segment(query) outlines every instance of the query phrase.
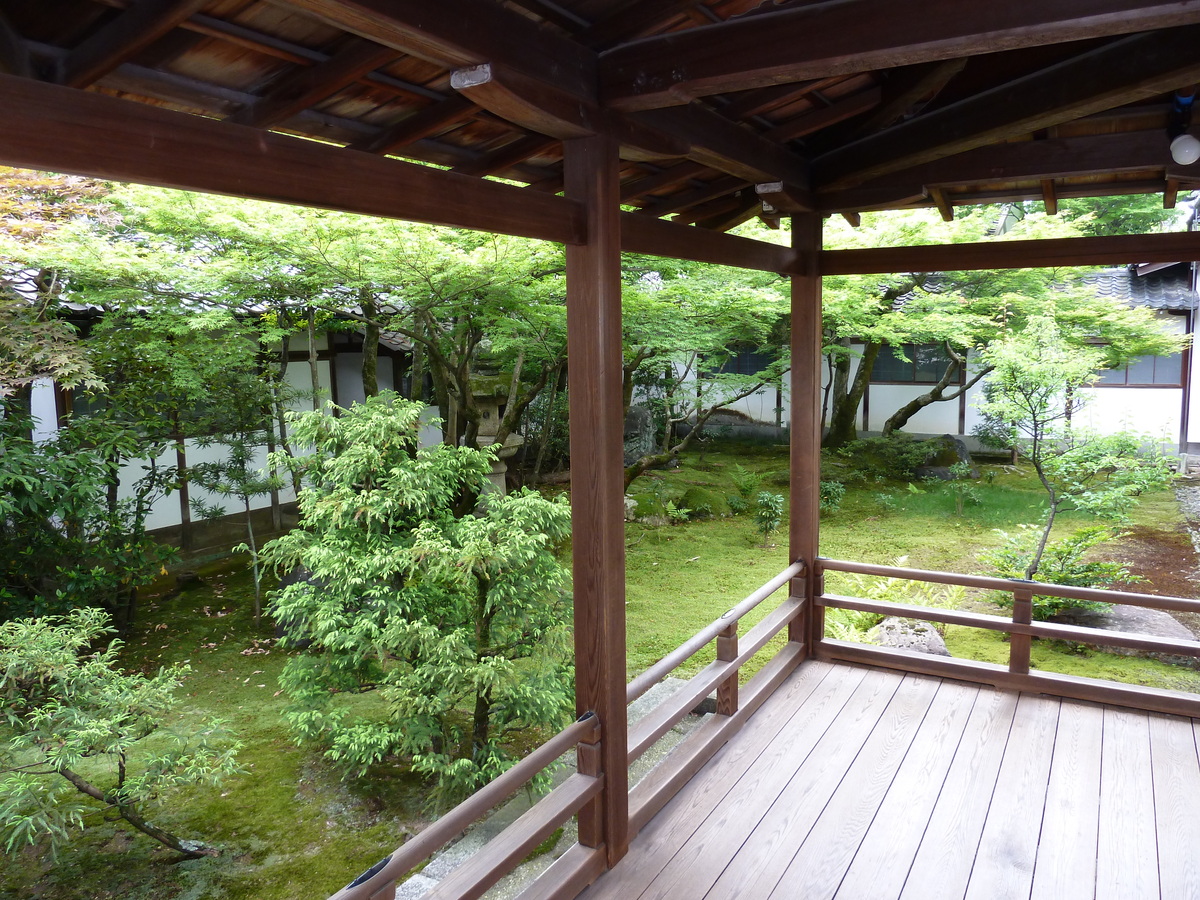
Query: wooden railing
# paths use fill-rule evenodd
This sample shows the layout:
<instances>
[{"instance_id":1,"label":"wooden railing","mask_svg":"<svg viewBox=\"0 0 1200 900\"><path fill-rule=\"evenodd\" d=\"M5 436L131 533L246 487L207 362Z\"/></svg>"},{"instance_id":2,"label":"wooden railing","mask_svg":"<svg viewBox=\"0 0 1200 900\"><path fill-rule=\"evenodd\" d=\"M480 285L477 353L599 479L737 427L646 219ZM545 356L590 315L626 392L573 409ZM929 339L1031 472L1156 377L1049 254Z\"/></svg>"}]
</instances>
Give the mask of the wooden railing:
<instances>
[{"instance_id":1,"label":"wooden railing","mask_svg":"<svg viewBox=\"0 0 1200 900\"><path fill-rule=\"evenodd\" d=\"M837 608L1005 632L1010 635L1008 667L821 638L811 650L819 658L859 662L923 673L949 676L998 686L1133 707L1146 710L1193 716L1200 715L1200 697L1179 692L1030 670L1031 641L1035 637L1155 652L1170 655L1200 657L1200 642L1032 620L1032 598L1038 596L1129 605L1158 610L1200 613L1200 600L1111 591L982 576L965 575L820 558L816 562L816 609ZM824 573L833 571L1004 592L1014 597L1011 617L876 600L869 600L824 593Z\"/></svg>"},{"instance_id":2,"label":"wooden railing","mask_svg":"<svg viewBox=\"0 0 1200 900\"><path fill-rule=\"evenodd\" d=\"M672 753L630 792L630 834L635 834L737 730L805 656L805 647L789 642L743 687L739 685L740 668L799 616L807 603L803 597L789 596L741 638L738 632L740 620L785 586L805 575L805 565L793 564L632 681L627 687L627 703L638 699L715 639L717 657L637 723L629 733L628 760L632 763L715 690L717 694L717 714L690 733ZM514 869L527 855L603 789L603 775L589 774L597 743L603 738L598 720L590 714L580 719L332 896L329 900L393 900L397 882L565 753L576 748L580 769L423 896L423 900L474 900ZM574 896L605 868L604 848L574 845L520 896L525 900Z\"/></svg>"}]
</instances>

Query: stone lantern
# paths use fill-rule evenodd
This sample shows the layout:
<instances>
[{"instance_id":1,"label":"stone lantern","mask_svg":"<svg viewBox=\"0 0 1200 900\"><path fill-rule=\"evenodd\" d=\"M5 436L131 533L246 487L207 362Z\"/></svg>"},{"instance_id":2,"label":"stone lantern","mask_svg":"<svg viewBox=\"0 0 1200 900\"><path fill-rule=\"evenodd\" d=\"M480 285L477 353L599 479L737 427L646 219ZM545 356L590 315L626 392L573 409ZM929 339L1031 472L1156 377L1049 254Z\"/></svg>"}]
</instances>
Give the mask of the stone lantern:
<instances>
[{"instance_id":1,"label":"stone lantern","mask_svg":"<svg viewBox=\"0 0 1200 900\"><path fill-rule=\"evenodd\" d=\"M477 441L479 447L486 448L495 444L504 410L509 398L512 381L511 373L501 373L488 352L480 351L476 361L475 373L470 377L470 387L476 405L480 412ZM488 476L488 480L494 489L502 495L506 493L505 475L507 470L506 460L512 457L525 440L519 435L511 433L497 451L497 457Z\"/></svg>"}]
</instances>

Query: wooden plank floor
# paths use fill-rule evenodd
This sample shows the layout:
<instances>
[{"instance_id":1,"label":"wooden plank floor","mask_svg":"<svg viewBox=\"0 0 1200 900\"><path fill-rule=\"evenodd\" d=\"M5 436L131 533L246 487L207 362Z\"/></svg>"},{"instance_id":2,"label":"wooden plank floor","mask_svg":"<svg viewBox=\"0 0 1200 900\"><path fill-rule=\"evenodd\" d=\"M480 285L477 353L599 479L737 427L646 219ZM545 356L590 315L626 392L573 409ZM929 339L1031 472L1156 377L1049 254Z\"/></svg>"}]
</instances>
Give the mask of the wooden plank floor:
<instances>
[{"instance_id":1,"label":"wooden plank floor","mask_svg":"<svg viewBox=\"0 0 1200 900\"><path fill-rule=\"evenodd\" d=\"M986 900L1098 898L1200 900L1200 721L1033 695L1020 695L961 682L828 663L805 662L734 738L635 839L627 857L580 896L588 900L900 900Z\"/></svg>"}]
</instances>

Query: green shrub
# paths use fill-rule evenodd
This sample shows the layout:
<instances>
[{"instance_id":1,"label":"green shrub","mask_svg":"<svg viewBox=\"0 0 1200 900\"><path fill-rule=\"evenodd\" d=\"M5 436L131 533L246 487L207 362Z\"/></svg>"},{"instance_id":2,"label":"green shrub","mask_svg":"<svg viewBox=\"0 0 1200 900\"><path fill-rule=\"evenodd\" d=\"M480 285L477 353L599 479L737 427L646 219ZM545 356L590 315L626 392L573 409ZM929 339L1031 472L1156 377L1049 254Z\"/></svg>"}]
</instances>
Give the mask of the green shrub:
<instances>
[{"instance_id":1,"label":"green shrub","mask_svg":"<svg viewBox=\"0 0 1200 900\"><path fill-rule=\"evenodd\" d=\"M766 491L762 491L757 496L755 503L755 522L759 531L763 536L764 548L767 544L770 534L777 530L782 520L784 505L784 497L779 494Z\"/></svg>"},{"instance_id":2,"label":"green shrub","mask_svg":"<svg viewBox=\"0 0 1200 900\"><path fill-rule=\"evenodd\" d=\"M1066 586L1106 588L1119 583L1130 584L1141 580L1121 564L1106 560L1083 560L1090 548L1120 536L1105 526L1089 526L1077 530L1068 537L1047 543L1038 573L1039 581ZM1019 532L1012 534L1000 531L1005 540L1001 547L980 553L980 559L991 567L995 574L1005 578L1022 579L1040 537L1041 529L1031 525L1022 525ZM1105 603L1035 595L1033 599L1033 617L1041 621L1067 610L1105 611L1109 605ZM997 601L1004 606L1011 606L1013 601L1011 594L998 595Z\"/></svg>"},{"instance_id":3,"label":"green shrub","mask_svg":"<svg viewBox=\"0 0 1200 900\"><path fill-rule=\"evenodd\" d=\"M820 488L819 507L822 512L833 512L839 509L846 491L845 485L836 481L820 481Z\"/></svg>"},{"instance_id":4,"label":"green shrub","mask_svg":"<svg viewBox=\"0 0 1200 900\"><path fill-rule=\"evenodd\" d=\"M906 480L915 477L915 470L926 462L936 449L936 441L918 440L908 435L897 433L886 437L880 436L864 438L849 443L838 450L838 454L848 460L851 467L865 480L880 478Z\"/></svg>"}]
</instances>

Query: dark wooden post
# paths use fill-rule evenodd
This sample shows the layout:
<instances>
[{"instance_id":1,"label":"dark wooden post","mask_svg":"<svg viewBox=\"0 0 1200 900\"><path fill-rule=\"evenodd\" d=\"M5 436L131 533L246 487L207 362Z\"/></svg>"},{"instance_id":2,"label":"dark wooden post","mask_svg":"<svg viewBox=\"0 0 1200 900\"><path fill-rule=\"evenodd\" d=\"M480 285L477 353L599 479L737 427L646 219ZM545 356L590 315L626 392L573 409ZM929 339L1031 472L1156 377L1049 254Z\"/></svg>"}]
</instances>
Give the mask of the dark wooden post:
<instances>
[{"instance_id":1,"label":"dark wooden post","mask_svg":"<svg viewBox=\"0 0 1200 900\"><path fill-rule=\"evenodd\" d=\"M814 604L816 574L814 562L818 553L820 457L820 397L822 337L821 284L818 257L822 241L822 219L818 213L805 213L792 216L792 244L797 253L800 273L791 279L790 494L789 544L791 561L803 560L808 564L805 576L793 583L792 594L807 596L809 603L807 614L790 622L788 639L806 644L812 653L824 630L823 611Z\"/></svg>"},{"instance_id":2,"label":"dark wooden post","mask_svg":"<svg viewBox=\"0 0 1200 900\"><path fill-rule=\"evenodd\" d=\"M716 696L716 710L718 715L730 716L737 712L739 704L739 673L736 671L718 685ZM721 661L732 661L737 659L739 652L738 624L736 620L717 637L716 645L716 660Z\"/></svg>"},{"instance_id":3,"label":"dark wooden post","mask_svg":"<svg viewBox=\"0 0 1200 900\"><path fill-rule=\"evenodd\" d=\"M1028 674L1030 669L1031 635L1012 633L1010 637L1010 656L1009 671L1014 674ZM1031 586L1023 586L1014 589L1014 600L1012 620L1016 624L1029 625L1032 620L1032 604L1033 590Z\"/></svg>"},{"instance_id":4,"label":"dark wooden post","mask_svg":"<svg viewBox=\"0 0 1200 900\"><path fill-rule=\"evenodd\" d=\"M604 790L595 801L600 813L586 809L580 813L580 842L589 847L605 843L610 866L624 856L628 847L628 802L626 688L622 361L618 145L605 135L564 141L565 195L587 206L587 243L566 247L573 552L574 620L577 713L595 712L601 724L600 768L605 778Z\"/></svg>"}]
</instances>

